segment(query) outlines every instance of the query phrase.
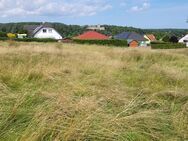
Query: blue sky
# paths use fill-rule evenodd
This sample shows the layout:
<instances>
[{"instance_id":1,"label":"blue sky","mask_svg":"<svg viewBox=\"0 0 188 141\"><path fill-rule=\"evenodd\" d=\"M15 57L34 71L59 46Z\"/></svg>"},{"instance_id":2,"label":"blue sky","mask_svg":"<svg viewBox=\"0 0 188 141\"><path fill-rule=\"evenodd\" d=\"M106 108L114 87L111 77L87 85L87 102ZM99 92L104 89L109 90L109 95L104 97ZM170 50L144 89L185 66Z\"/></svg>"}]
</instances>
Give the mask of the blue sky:
<instances>
[{"instance_id":1,"label":"blue sky","mask_svg":"<svg viewBox=\"0 0 188 141\"><path fill-rule=\"evenodd\" d=\"M56 22L60 22L68 24L77 24L81 25L92 24L108 24L115 25L130 26L142 28L188 28L188 23L185 22L188 17L188 0L91 0L33 0L0 0L0 22L21 22L25 21Z\"/></svg>"}]
</instances>

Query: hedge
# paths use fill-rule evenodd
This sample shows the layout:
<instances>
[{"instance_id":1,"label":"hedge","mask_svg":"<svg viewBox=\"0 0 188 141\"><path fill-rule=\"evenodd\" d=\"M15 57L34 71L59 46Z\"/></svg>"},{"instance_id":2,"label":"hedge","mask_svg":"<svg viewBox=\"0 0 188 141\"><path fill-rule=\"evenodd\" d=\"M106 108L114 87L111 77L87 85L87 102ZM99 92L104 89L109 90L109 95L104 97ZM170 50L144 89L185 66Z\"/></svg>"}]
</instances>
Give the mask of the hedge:
<instances>
[{"instance_id":1,"label":"hedge","mask_svg":"<svg viewBox=\"0 0 188 141\"><path fill-rule=\"evenodd\" d=\"M48 38L44 39L32 38L25 38L21 39L17 38L13 39L5 38L0 38L1 41L11 40L21 42L57 42L57 40Z\"/></svg>"},{"instance_id":2,"label":"hedge","mask_svg":"<svg viewBox=\"0 0 188 141\"><path fill-rule=\"evenodd\" d=\"M0 41L4 41L9 40L7 37L0 37Z\"/></svg>"},{"instance_id":3,"label":"hedge","mask_svg":"<svg viewBox=\"0 0 188 141\"><path fill-rule=\"evenodd\" d=\"M13 40L16 40L14 41L28 42L57 42L57 40L48 38L41 39L35 38L25 38L21 39L17 38Z\"/></svg>"},{"instance_id":4,"label":"hedge","mask_svg":"<svg viewBox=\"0 0 188 141\"><path fill-rule=\"evenodd\" d=\"M152 42L151 44L151 48L154 49L175 49L182 48L186 48L186 45L185 44L177 43L162 42Z\"/></svg>"},{"instance_id":5,"label":"hedge","mask_svg":"<svg viewBox=\"0 0 188 141\"><path fill-rule=\"evenodd\" d=\"M113 39L109 40L84 40L74 39L73 41L74 43L83 44L89 44L104 45L114 46L121 47L128 47L128 44L126 40L111 40Z\"/></svg>"}]
</instances>

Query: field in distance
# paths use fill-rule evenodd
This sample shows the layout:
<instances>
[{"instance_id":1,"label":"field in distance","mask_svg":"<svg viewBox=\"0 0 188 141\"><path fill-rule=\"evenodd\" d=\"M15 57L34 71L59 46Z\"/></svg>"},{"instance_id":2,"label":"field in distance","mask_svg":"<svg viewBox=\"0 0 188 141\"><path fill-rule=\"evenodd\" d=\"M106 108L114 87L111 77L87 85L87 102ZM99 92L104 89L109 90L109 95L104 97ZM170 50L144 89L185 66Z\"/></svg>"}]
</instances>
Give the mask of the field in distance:
<instances>
[{"instance_id":1,"label":"field in distance","mask_svg":"<svg viewBox=\"0 0 188 141\"><path fill-rule=\"evenodd\" d=\"M77 140L84 141L103 141L105 140L112 141L181 141L188 140L188 49L168 50L134 49L106 47L91 45L85 45L54 43L28 43L6 42L0 42L0 140L5 141L73 141Z\"/></svg>"}]
</instances>

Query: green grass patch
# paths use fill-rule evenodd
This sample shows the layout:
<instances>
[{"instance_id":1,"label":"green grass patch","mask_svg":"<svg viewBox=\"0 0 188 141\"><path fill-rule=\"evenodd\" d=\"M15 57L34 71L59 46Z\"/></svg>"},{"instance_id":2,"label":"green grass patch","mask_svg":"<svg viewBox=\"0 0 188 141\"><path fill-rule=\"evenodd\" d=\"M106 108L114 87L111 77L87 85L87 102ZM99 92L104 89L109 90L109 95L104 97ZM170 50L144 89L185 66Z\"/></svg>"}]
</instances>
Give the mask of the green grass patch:
<instances>
[{"instance_id":1,"label":"green grass patch","mask_svg":"<svg viewBox=\"0 0 188 141\"><path fill-rule=\"evenodd\" d=\"M152 49L175 49L186 48L186 44L176 43L161 42L152 42L151 45Z\"/></svg>"}]
</instances>

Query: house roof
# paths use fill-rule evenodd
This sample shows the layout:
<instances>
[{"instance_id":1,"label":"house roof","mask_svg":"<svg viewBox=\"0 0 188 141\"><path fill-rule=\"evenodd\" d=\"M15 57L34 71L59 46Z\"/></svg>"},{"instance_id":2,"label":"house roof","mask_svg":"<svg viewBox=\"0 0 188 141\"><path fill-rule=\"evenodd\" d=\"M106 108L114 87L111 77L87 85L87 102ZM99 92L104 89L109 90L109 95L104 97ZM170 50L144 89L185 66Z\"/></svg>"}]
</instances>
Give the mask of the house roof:
<instances>
[{"instance_id":1,"label":"house roof","mask_svg":"<svg viewBox=\"0 0 188 141\"><path fill-rule=\"evenodd\" d=\"M184 39L188 40L188 34L184 36L183 39Z\"/></svg>"},{"instance_id":2,"label":"house roof","mask_svg":"<svg viewBox=\"0 0 188 141\"><path fill-rule=\"evenodd\" d=\"M133 40L128 43L137 42L138 44L138 41L137 40Z\"/></svg>"},{"instance_id":3,"label":"house roof","mask_svg":"<svg viewBox=\"0 0 188 141\"><path fill-rule=\"evenodd\" d=\"M40 25L25 25L24 28L24 30L27 30L28 34L28 36L32 36L33 35L33 31Z\"/></svg>"},{"instance_id":4,"label":"house roof","mask_svg":"<svg viewBox=\"0 0 188 141\"><path fill-rule=\"evenodd\" d=\"M106 40L110 37L107 36L102 34L95 31L88 31L76 37L75 38L75 39L88 40Z\"/></svg>"},{"instance_id":5,"label":"house roof","mask_svg":"<svg viewBox=\"0 0 188 141\"><path fill-rule=\"evenodd\" d=\"M146 39L141 35L137 33L133 32L124 32L120 34L114 36L115 39L120 39L131 40L142 41L146 41Z\"/></svg>"},{"instance_id":6,"label":"house roof","mask_svg":"<svg viewBox=\"0 0 188 141\"><path fill-rule=\"evenodd\" d=\"M152 34L146 34L146 35L150 40L151 41L156 41L156 37Z\"/></svg>"},{"instance_id":7,"label":"house roof","mask_svg":"<svg viewBox=\"0 0 188 141\"><path fill-rule=\"evenodd\" d=\"M186 35L179 40L179 42L181 42L188 41L188 34Z\"/></svg>"},{"instance_id":8,"label":"house roof","mask_svg":"<svg viewBox=\"0 0 188 141\"><path fill-rule=\"evenodd\" d=\"M35 35L37 33L43 28L52 28L52 25L48 23L44 23L40 25L26 25L25 24L24 29L28 31L28 36L31 37Z\"/></svg>"}]
</instances>

